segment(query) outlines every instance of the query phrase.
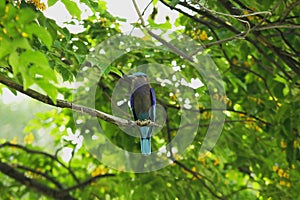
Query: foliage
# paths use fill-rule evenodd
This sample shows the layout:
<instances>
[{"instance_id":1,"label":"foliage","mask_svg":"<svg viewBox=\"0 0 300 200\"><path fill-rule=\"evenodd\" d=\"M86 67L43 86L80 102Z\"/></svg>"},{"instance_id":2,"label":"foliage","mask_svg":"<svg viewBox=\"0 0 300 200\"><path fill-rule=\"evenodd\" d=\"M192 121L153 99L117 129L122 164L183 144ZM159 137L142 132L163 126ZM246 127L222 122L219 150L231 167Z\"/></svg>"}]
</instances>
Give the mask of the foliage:
<instances>
[{"instance_id":1,"label":"foliage","mask_svg":"<svg viewBox=\"0 0 300 200\"><path fill-rule=\"evenodd\" d=\"M96 45L121 32L119 23L124 20L109 14L104 1L80 0L90 8L93 14L86 19L81 19L81 11L77 4L69 0L61 0L73 18L72 23L77 22L84 27L84 31L76 34L57 25L55 21L44 16L45 5L38 0L18 1L0 1L0 92L4 88L8 88L16 95L16 90L38 100L40 104L56 104L59 98L72 103L72 89L65 86L74 81L82 66L92 68L96 73L104 75L97 82L97 88L95 96L97 110L111 114L111 100L114 90L121 76L138 66L149 63L163 65L170 68L179 67L181 77L169 77L172 85L178 84L184 88L181 78L190 83L198 77L206 86L192 90L197 94L197 101L191 103L196 112L200 113L199 128L193 142L181 156L168 148L170 165L160 170L142 174L122 172L122 169L110 169L102 163L82 144L85 134L92 133L99 134L86 117L79 122L74 120L72 108L56 108L35 114L30 120L22 108L17 113L1 106L1 115L8 119L0 122L3 134L11 135L10 131L15 130L13 137L1 138L0 151L0 191L2 199L180 199L297 199L300 173L300 139L299 135L300 101L300 62L299 1L265 1L249 2L242 0L194 1L160 0L161 5L168 7L178 12L179 16L173 25L167 17L166 23L155 23L158 1L151 1L155 9L146 24L137 22L134 27L144 30L145 36L142 40L152 48L133 50L115 60L105 68L110 56L110 49L97 60L84 61L93 52L100 52ZM177 26L176 35L185 34L204 48L204 52L214 60L223 79L226 90L226 97L217 93L209 94L206 80L191 64L174 53L155 47L156 38L152 38L149 29L164 29L155 37L163 38L166 33ZM181 116L180 95L162 84L153 84L159 104L166 109L168 119L161 131L153 137L153 149L158 150L176 136ZM102 133L114 144L131 152L139 152L139 140L125 134L118 126L102 119L98 120L102 128ZM216 145L210 153L198 154L212 116L212 111L226 114L226 121L221 135ZM211 107L211 99L227 104L226 110ZM50 98L39 98L29 91L33 89ZM13 121L18 117L28 120L21 130L19 121ZM78 95L84 95L89 88L79 87L77 91ZM167 72L162 67L157 74L157 78L163 77ZM48 7L53 6L59 0L48 0ZM53 145L43 145L42 140L52 141ZM87 106L92 99L81 100ZM172 45L172 39L177 38L171 34L171 40L168 44ZM115 41L120 49L125 47ZM77 123L84 124L79 130ZM117 116L126 119L131 116ZM187 44L183 41L180 45Z\"/></svg>"}]
</instances>

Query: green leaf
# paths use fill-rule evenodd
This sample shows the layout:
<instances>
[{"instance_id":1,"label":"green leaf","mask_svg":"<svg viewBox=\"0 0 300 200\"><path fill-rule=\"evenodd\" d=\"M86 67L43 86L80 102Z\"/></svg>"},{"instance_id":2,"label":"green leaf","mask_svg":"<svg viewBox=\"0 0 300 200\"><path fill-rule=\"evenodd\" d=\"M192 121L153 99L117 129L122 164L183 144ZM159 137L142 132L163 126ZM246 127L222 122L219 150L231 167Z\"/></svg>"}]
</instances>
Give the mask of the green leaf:
<instances>
[{"instance_id":1,"label":"green leaf","mask_svg":"<svg viewBox=\"0 0 300 200\"><path fill-rule=\"evenodd\" d=\"M154 6L157 4L158 0L153 0L152 3Z\"/></svg>"},{"instance_id":2,"label":"green leaf","mask_svg":"<svg viewBox=\"0 0 300 200\"><path fill-rule=\"evenodd\" d=\"M19 14L19 18L18 22L21 24L27 25L31 22L35 20L37 16L36 11L35 13L32 9L28 8L23 8L25 9L20 10Z\"/></svg>"},{"instance_id":3,"label":"green leaf","mask_svg":"<svg viewBox=\"0 0 300 200\"><path fill-rule=\"evenodd\" d=\"M14 75L16 76L20 71L19 68L23 69L22 68L24 67L20 65L23 64L19 62L20 58L17 52L14 52L10 54L9 58L9 62L12 67Z\"/></svg>"},{"instance_id":4,"label":"green leaf","mask_svg":"<svg viewBox=\"0 0 300 200\"><path fill-rule=\"evenodd\" d=\"M98 0L98 10L100 13L103 12L107 11L107 9L106 2L104 1Z\"/></svg>"},{"instance_id":5,"label":"green leaf","mask_svg":"<svg viewBox=\"0 0 300 200\"><path fill-rule=\"evenodd\" d=\"M12 43L7 39L5 38L3 38L1 42L0 40L0 59L4 57L14 51Z\"/></svg>"},{"instance_id":6,"label":"green leaf","mask_svg":"<svg viewBox=\"0 0 300 200\"><path fill-rule=\"evenodd\" d=\"M32 49L29 43L28 39L22 37L15 39L12 43L12 47L15 51L17 48L22 49L28 50Z\"/></svg>"},{"instance_id":7,"label":"green leaf","mask_svg":"<svg viewBox=\"0 0 300 200\"><path fill-rule=\"evenodd\" d=\"M283 91L285 87L285 85L281 83L276 82L275 86L274 87L274 93L277 98L281 98L284 97Z\"/></svg>"},{"instance_id":8,"label":"green leaf","mask_svg":"<svg viewBox=\"0 0 300 200\"><path fill-rule=\"evenodd\" d=\"M42 79L38 80L36 80L35 83L42 89L46 92L46 93L51 99L55 104L56 102L56 101L58 93L57 88L51 84L49 84L49 82Z\"/></svg>"},{"instance_id":9,"label":"green leaf","mask_svg":"<svg viewBox=\"0 0 300 200\"><path fill-rule=\"evenodd\" d=\"M71 15L72 16L74 17L75 16L79 19L81 19L81 11L78 6L77 3L73 2L75 1L67 0L62 0L62 2L66 7L68 11Z\"/></svg>"},{"instance_id":10,"label":"green leaf","mask_svg":"<svg viewBox=\"0 0 300 200\"><path fill-rule=\"evenodd\" d=\"M48 0L48 7L50 7L57 3L58 0Z\"/></svg>"},{"instance_id":11,"label":"green leaf","mask_svg":"<svg viewBox=\"0 0 300 200\"><path fill-rule=\"evenodd\" d=\"M121 77L123 76L122 72L118 69L116 67L112 67L111 66L110 71L116 74Z\"/></svg>"},{"instance_id":12,"label":"green leaf","mask_svg":"<svg viewBox=\"0 0 300 200\"><path fill-rule=\"evenodd\" d=\"M175 6L181 1L179 0L172 0L170 3L171 6Z\"/></svg>"},{"instance_id":13,"label":"green leaf","mask_svg":"<svg viewBox=\"0 0 300 200\"><path fill-rule=\"evenodd\" d=\"M48 60L44 54L39 51L29 50L28 50L21 54L20 58L22 63L26 66L27 66L32 63L33 63L39 66L47 68L47 67L50 68L48 61Z\"/></svg>"},{"instance_id":14,"label":"green leaf","mask_svg":"<svg viewBox=\"0 0 300 200\"><path fill-rule=\"evenodd\" d=\"M50 81L57 82L57 78L54 71L51 69L47 58L44 54L38 51L28 50L21 54L19 61L26 70L24 71L18 70L22 72L22 77L26 71L26 75L27 75L34 78L35 77L39 75L49 82Z\"/></svg>"},{"instance_id":15,"label":"green leaf","mask_svg":"<svg viewBox=\"0 0 300 200\"><path fill-rule=\"evenodd\" d=\"M60 75L62 76L64 82L65 81L72 81L73 79L73 75L71 71L66 67L59 65L55 67L55 68Z\"/></svg>"},{"instance_id":16,"label":"green leaf","mask_svg":"<svg viewBox=\"0 0 300 200\"><path fill-rule=\"evenodd\" d=\"M17 95L18 94L16 90L11 88L8 88L16 97ZM1 91L0 93L1 95ZM1 88L0 87L0 89L1 89Z\"/></svg>"},{"instance_id":17,"label":"green leaf","mask_svg":"<svg viewBox=\"0 0 300 200\"><path fill-rule=\"evenodd\" d=\"M54 72L51 68L47 67L48 68L41 67L36 65L32 65L29 69L29 73L31 76L32 77L41 77L49 83L50 81L57 82L57 78Z\"/></svg>"},{"instance_id":18,"label":"green leaf","mask_svg":"<svg viewBox=\"0 0 300 200\"><path fill-rule=\"evenodd\" d=\"M3 0L1 1L0 2L0 16L3 16L5 12L5 8L6 2Z\"/></svg>"},{"instance_id":19,"label":"green leaf","mask_svg":"<svg viewBox=\"0 0 300 200\"><path fill-rule=\"evenodd\" d=\"M6 16L8 19L12 19L16 17L17 10L16 7L15 8L12 4L8 4L8 12Z\"/></svg>"},{"instance_id":20,"label":"green leaf","mask_svg":"<svg viewBox=\"0 0 300 200\"><path fill-rule=\"evenodd\" d=\"M172 27L171 23L167 20L165 23L161 23L159 24L155 23L155 21L151 19L148 19L148 21L150 25L152 28L165 29L171 29Z\"/></svg>"},{"instance_id":21,"label":"green leaf","mask_svg":"<svg viewBox=\"0 0 300 200\"><path fill-rule=\"evenodd\" d=\"M243 42L240 47L240 53L243 60L245 61L247 60L247 56L251 54L251 50L249 46L247 44L249 43Z\"/></svg>"},{"instance_id":22,"label":"green leaf","mask_svg":"<svg viewBox=\"0 0 300 200\"><path fill-rule=\"evenodd\" d=\"M34 82L31 76L30 76L25 72L23 73L22 74L23 86L24 90L27 90L30 86L34 84Z\"/></svg>"},{"instance_id":23,"label":"green leaf","mask_svg":"<svg viewBox=\"0 0 300 200\"><path fill-rule=\"evenodd\" d=\"M35 23L33 23L29 25L25 28L26 33L30 35L30 36L35 35L50 49L53 41L52 42L52 38L49 32L43 27L42 27Z\"/></svg>"},{"instance_id":24,"label":"green leaf","mask_svg":"<svg viewBox=\"0 0 300 200\"><path fill-rule=\"evenodd\" d=\"M18 38L12 41L10 41L4 38L0 43L0 59L13 52L18 48L20 49L24 49L28 50L32 48L31 47L27 39L25 38Z\"/></svg>"}]
</instances>

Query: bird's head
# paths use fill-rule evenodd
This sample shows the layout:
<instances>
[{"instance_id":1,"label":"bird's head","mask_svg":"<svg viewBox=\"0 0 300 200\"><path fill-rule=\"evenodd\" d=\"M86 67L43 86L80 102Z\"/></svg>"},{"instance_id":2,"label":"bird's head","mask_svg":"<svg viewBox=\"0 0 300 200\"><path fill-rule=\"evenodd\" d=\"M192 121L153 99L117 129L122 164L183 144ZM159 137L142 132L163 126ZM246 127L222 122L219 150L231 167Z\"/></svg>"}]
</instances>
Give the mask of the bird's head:
<instances>
[{"instance_id":1,"label":"bird's head","mask_svg":"<svg viewBox=\"0 0 300 200\"><path fill-rule=\"evenodd\" d=\"M133 73L133 74L128 76L128 78L134 79L140 77L147 77L147 75L145 73L141 72L137 72Z\"/></svg>"},{"instance_id":2,"label":"bird's head","mask_svg":"<svg viewBox=\"0 0 300 200\"><path fill-rule=\"evenodd\" d=\"M137 88L143 85L148 84L149 84L148 79L146 74L142 72L137 72L133 73L134 74L128 76L128 77L132 82L134 84L132 84L134 88Z\"/></svg>"}]
</instances>

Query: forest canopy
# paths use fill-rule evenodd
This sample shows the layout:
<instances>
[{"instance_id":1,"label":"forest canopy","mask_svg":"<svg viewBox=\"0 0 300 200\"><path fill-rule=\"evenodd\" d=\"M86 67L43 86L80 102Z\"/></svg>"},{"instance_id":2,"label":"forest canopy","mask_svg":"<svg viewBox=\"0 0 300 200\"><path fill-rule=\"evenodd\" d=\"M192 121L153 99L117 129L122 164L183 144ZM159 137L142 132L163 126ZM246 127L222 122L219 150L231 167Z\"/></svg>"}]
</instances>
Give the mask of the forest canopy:
<instances>
[{"instance_id":1,"label":"forest canopy","mask_svg":"<svg viewBox=\"0 0 300 200\"><path fill-rule=\"evenodd\" d=\"M269 199L298 199L300 184L300 56L300 0L273 1L219 0L214 1L172 0L151 0L143 8L137 0L131 2L138 17L135 23L131 23L132 31L125 33L121 27L127 20L109 13L106 1L82 0L76 2L69 0L0 0L0 176L0 189L1 199ZM153 127L151 156L141 156L137 128L142 125L133 120L128 103L130 97L129 86L126 77L137 71L146 72L155 92L157 104L157 120L146 125ZM62 26L45 14L45 10L59 3L63 5L73 18ZM163 8L178 14L174 20L166 13L165 19L158 19ZM68 25L80 26L82 31L74 33L68 29ZM90 16L83 18L82 4L90 10ZM9 94L21 100L17 103L9 103Z\"/></svg>"}]
</instances>

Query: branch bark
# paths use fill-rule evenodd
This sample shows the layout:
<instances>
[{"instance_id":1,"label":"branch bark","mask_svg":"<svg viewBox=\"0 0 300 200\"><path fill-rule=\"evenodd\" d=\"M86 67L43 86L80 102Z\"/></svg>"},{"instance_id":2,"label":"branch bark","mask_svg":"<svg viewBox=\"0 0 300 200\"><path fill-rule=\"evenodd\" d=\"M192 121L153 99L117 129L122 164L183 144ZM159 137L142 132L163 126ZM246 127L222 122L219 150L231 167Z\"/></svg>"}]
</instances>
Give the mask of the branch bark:
<instances>
[{"instance_id":1,"label":"branch bark","mask_svg":"<svg viewBox=\"0 0 300 200\"><path fill-rule=\"evenodd\" d=\"M2 75L0 75L0 83L1 83L26 95L34 99L46 104L57 107L64 108L68 108L74 111L85 113L111 123L121 126L128 126L132 127L141 126L152 126L159 127L161 126L149 120L141 123L142 122L128 120L117 117L97 110L80 105L68 102L64 100L57 99L55 104L49 97L34 90L30 89L24 90L22 85L21 85L6 77Z\"/></svg>"}]
</instances>

